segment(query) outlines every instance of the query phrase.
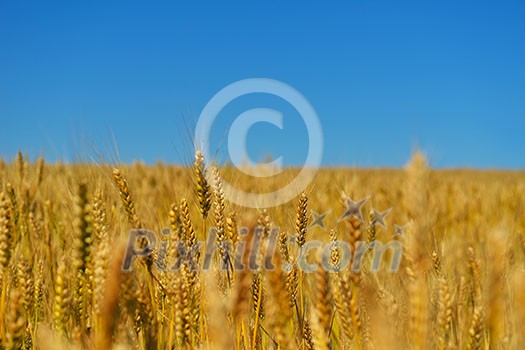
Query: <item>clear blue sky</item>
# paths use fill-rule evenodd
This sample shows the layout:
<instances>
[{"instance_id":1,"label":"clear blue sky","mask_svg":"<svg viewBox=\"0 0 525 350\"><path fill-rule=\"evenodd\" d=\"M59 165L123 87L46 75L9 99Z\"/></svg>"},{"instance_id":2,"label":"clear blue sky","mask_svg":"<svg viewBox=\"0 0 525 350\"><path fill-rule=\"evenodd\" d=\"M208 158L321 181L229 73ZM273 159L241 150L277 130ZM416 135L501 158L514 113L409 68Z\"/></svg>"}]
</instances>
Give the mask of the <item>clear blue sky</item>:
<instances>
[{"instance_id":1,"label":"clear blue sky","mask_svg":"<svg viewBox=\"0 0 525 350\"><path fill-rule=\"evenodd\" d=\"M105 151L116 140L122 161L142 160L175 162L190 144L180 139L183 116L195 121L209 99L226 85L241 79L260 77L280 80L294 87L307 97L320 116L325 137L324 165L403 166L414 148L422 148L437 167L525 168L525 3L521 1L450 1L354 0L334 2L326 1L140 1L38 1L0 0L0 156L11 160L19 149L33 157L44 155L51 160L73 160L90 156L94 149ZM301 164L305 155L305 128L288 105L264 96L255 96L252 100L236 101L222 113L214 129L215 144L219 145L234 117L245 107L264 107L261 103L286 110L284 131L262 124L254 126L249 135L248 148L254 160L268 153L285 156L285 164Z\"/></svg>"}]
</instances>

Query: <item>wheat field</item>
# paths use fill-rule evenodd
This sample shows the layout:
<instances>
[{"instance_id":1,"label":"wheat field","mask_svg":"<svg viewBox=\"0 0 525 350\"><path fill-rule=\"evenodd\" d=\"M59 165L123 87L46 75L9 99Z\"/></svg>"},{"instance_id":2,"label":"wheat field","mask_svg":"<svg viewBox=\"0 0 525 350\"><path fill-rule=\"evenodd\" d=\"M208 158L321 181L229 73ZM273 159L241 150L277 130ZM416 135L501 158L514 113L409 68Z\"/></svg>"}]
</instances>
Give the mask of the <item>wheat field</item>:
<instances>
[{"instance_id":1,"label":"wheat field","mask_svg":"<svg viewBox=\"0 0 525 350\"><path fill-rule=\"evenodd\" d=\"M21 152L13 159L0 161L0 338L3 349L522 349L525 344L525 172L431 169L422 153L415 153L404 169L321 168L311 185L292 202L265 210L241 208L226 201L221 179L232 179L229 167L213 170L206 167L199 151L192 166L99 164L47 164L43 158L31 163ZM299 256L313 266L321 261L321 251L313 249L301 255L310 242L344 242L356 253L358 242L396 242L403 250L398 270L388 270L392 251L385 251L379 271L371 270L372 249L363 251L361 269L341 268L344 253L337 244L327 245L329 262L340 269L305 271L297 263ZM123 264L130 251L129 239L132 228L153 231L158 240L150 252L146 237L138 237L131 250L149 252L134 259L130 271L123 271ZM188 254L185 249L205 240L211 227L214 234L214 253L207 269L193 268L204 263L204 250ZM346 198L368 198L359 215L344 216ZM247 188L257 186L251 180L236 176L236 185ZM249 268L235 268L238 263L247 263L257 241L258 249ZM314 221L310 211L327 214L323 221ZM373 211L386 213L384 226ZM276 268L267 270L265 261ZM402 227L402 234L393 234Z\"/></svg>"}]
</instances>

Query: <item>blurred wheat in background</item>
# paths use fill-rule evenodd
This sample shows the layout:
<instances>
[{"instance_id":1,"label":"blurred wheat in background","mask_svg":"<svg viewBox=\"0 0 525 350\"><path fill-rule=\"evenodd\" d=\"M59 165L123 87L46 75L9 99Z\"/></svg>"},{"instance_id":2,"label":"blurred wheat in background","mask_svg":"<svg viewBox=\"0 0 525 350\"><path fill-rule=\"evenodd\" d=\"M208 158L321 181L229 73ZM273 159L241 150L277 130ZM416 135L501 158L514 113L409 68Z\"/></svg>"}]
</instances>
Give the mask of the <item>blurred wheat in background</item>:
<instances>
[{"instance_id":1,"label":"blurred wheat in background","mask_svg":"<svg viewBox=\"0 0 525 350\"><path fill-rule=\"evenodd\" d=\"M148 166L138 163L126 166L46 164L42 158L31 164L20 152L14 162L0 160L0 338L3 349L408 349L520 349L525 343L525 176L524 172L431 170L424 156L417 152L404 170L321 169L312 185L294 201L265 211L232 206L225 198L221 179L232 170L224 167L210 174L199 151L191 168L164 165ZM296 264L299 248L312 240L328 242L344 241L354 249L358 241L400 241L404 249L399 272L389 272L386 260L377 272L370 271L371 254L365 251L363 267L357 271L348 268L307 273ZM148 258L136 258L131 272L123 272L121 268L130 229L148 229L158 234L157 249ZM207 229L214 227L217 249L208 270L192 269L203 264L204 254L193 254L190 259L178 259L181 252L176 241L189 248L206 239ZM372 196L363 208L363 221L351 216L338 223L336 213L345 212L341 192L354 199ZM238 269L239 264L248 266L248 253L235 261L231 252L242 246L246 253L255 242L261 246L256 269ZM311 225L310 210L321 213L332 210L325 223L327 229ZM374 221L373 209L390 209L386 228ZM343 253L334 244L328 258L336 267ZM279 227L277 247L271 247L272 227ZM394 225L407 225L403 235L394 237ZM174 265L176 261L183 261L175 272L157 267ZM256 185L239 177L239 187ZM308 260L314 264L319 257L313 250ZM147 245L146 240L138 240L137 249ZM273 270L265 269L265 261L275 265Z\"/></svg>"}]
</instances>

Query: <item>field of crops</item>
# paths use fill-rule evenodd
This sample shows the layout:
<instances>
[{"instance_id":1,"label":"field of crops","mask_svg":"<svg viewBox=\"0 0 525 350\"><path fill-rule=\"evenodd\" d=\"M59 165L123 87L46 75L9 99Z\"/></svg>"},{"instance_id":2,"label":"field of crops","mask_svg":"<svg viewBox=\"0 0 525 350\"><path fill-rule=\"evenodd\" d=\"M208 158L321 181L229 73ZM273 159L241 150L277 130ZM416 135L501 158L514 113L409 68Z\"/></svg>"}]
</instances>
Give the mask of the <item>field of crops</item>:
<instances>
[{"instance_id":1,"label":"field of crops","mask_svg":"<svg viewBox=\"0 0 525 350\"><path fill-rule=\"evenodd\" d=\"M193 165L185 167L167 165L47 164L42 158L31 163L22 155L0 161L0 336L2 349L504 349L521 349L525 344L525 172L430 170L425 157L417 152L403 169L376 169L322 168L308 188L290 203L262 210L239 207L224 199L223 180L245 189L257 190L257 181L237 175L228 166L215 171L206 167L198 152ZM385 247L378 271L371 267L380 242ZM280 187L293 176L293 168L283 177L262 187ZM348 257L343 245L353 252L351 264L343 264ZM352 203L364 200L360 210L350 211ZM391 270L396 252L402 255L398 266ZM132 263L129 271L122 271L125 261ZM323 248L312 246L313 241L324 243ZM319 267L313 271L304 270L305 265ZM357 255L363 264L354 269ZM206 242L210 228L214 239ZM205 250L215 252L210 260Z\"/></svg>"}]
</instances>

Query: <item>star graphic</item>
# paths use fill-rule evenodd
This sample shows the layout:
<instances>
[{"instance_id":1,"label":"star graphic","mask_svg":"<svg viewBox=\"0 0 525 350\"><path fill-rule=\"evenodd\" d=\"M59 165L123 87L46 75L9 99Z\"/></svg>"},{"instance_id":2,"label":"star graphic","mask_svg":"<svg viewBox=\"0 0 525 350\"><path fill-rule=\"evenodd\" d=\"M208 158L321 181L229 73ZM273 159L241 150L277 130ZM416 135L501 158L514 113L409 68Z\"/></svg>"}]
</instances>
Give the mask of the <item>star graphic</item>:
<instances>
[{"instance_id":1,"label":"star graphic","mask_svg":"<svg viewBox=\"0 0 525 350\"><path fill-rule=\"evenodd\" d=\"M296 233L292 234L288 234L289 243L297 244L298 234Z\"/></svg>"},{"instance_id":2,"label":"star graphic","mask_svg":"<svg viewBox=\"0 0 525 350\"><path fill-rule=\"evenodd\" d=\"M345 211L338 220L339 223L343 220L352 216L356 217L356 218L362 222L363 222L363 217L361 211L361 209L365 203L369 200L370 196L368 196L356 202L351 199L345 194L343 194L346 207Z\"/></svg>"},{"instance_id":3,"label":"star graphic","mask_svg":"<svg viewBox=\"0 0 525 350\"><path fill-rule=\"evenodd\" d=\"M385 217L391 212L392 208L390 208L382 212L377 211L374 207L373 210L373 217L371 223L371 225L375 225L377 224L381 226L386 229Z\"/></svg>"},{"instance_id":4,"label":"star graphic","mask_svg":"<svg viewBox=\"0 0 525 350\"><path fill-rule=\"evenodd\" d=\"M318 226L325 230L326 228L324 221L324 220L331 212L331 210L328 211L322 214L320 214L313 210L311 210L312 223L309 225L308 229Z\"/></svg>"},{"instance_id":5,"label":"star graphic","mask_svg":"<svg viewBox=\"0 0 525 350\"><path fill-rule=\"evenodd\" d=\"M399 226L395 224L394 225L395 231L393 235L395 237L403 237L405 234L405 232L404 232L408 226L408 224L402 225L404 226Z\"/></svg>"}]
</instances>

